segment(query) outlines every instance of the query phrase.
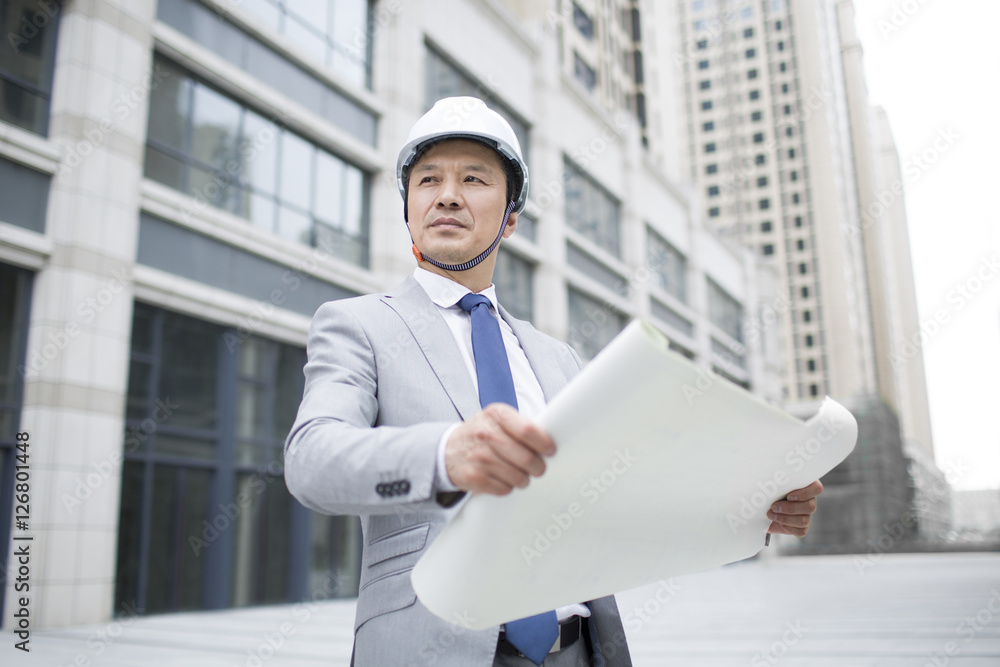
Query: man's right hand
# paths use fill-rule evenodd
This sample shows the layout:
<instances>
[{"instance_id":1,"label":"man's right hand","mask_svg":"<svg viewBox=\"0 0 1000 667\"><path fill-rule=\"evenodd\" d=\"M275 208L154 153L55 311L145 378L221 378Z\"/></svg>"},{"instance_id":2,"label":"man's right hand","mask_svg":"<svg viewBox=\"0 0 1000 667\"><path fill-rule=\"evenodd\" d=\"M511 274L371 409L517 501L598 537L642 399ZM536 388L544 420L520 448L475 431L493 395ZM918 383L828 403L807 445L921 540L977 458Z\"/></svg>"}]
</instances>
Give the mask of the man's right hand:
<instances>
[{"instance_id":1,"label":"man's right hand","mask_svg":"<svg viewBox=\"0 0 1000 667\"><path fill-rule=\"evenodd\" d=\"M515 488L526 488L531 476L538 477L544 473L546 466L542 456L552 456L556 450L555 443L549 435L512 407L503 403L493 403L455 429L446 444L445 455L446 471L453 484L461 490L505 496Z\"/></svg>"}]
</instances>

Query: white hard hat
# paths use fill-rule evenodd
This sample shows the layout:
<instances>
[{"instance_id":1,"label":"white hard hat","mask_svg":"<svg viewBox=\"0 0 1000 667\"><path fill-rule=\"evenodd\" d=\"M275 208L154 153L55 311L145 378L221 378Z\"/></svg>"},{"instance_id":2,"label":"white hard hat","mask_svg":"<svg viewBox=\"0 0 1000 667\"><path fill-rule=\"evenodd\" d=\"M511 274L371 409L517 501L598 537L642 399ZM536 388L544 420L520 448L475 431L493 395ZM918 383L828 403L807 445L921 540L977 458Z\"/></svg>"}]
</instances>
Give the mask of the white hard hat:
<instances>
[{"instance_id":1,"label":"white hard hat","mask_svg":"<svg viewBox=\"0 0 1000 667\"><path fill-rule=\"evenodd\" d=\"M413 162L426 145L442 139L464 138L482 142L499 152L511 167L514 174L513 197L515 204L514 211L520 212L525 207L528 191L528 172L516 135L507 121L496 112L488 108L482 100L472 97L452 97L438 100L431 109L416 122L398 156L396 170L397 185L405 204L407 195L406 188L407 173Z\"/></svg>"}]
</instances>

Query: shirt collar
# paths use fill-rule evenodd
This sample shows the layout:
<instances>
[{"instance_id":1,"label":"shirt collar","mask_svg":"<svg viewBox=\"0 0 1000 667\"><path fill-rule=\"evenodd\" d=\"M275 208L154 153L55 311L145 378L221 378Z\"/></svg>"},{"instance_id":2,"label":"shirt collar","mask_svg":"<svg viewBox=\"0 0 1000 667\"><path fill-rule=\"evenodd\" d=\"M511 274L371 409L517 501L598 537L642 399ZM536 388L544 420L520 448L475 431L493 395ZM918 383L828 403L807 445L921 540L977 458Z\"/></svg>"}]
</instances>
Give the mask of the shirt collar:
<instances>
[{"instance_id":1,"label":"shirt collar","mask_svg":"<svg viewBox=\"0 0 1000 667\"><path fill-rule=\"evenodd\" d=\"M414 270L413 277L424 290L435 304L443 308L455 307L463 296L472 292L468 288L448 278L419 267ZM489 299L494 310L499 313L495 292L495 285L491 283L489 287L479 293Z\"/></svg>"}]
</instances>

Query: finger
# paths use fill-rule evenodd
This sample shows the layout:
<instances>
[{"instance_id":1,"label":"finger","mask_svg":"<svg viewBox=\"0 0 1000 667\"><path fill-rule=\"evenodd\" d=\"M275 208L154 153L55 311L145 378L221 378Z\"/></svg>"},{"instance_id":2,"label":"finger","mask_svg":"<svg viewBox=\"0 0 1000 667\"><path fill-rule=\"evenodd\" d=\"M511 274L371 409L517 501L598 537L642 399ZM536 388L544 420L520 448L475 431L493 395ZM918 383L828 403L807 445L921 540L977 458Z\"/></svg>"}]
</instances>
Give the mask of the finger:
<instances>
[{"instance_id":1,"label":"finger","mask_svg":"<svg viewBox=\"0 0 1000 667\"><path fill-rule=\"evenodd\" d=\"M530 420L522 415L509 405L499 403L495 403L487 406L484 410L501 428L509 437L526 446L538 454L548 456L554 455L556 449L556 445L550 436Z\"/></svg>"},{"instance_id":2,"label":"finger","mask_svg":"<svg viewBox=\"0 0 1000 667\"><path fill-rule=\"evenodd\" d=\"M521 469L507 460L503 454L504 450L521 450L523 454L522 458L537 457L533 452L507 438L501 432L483 438L461 450L462 461L466 474L475 474L477 483L486 483L486 481L478 478L483 475L504 486L507 492L513 488L527 486L530 471ZM493 493L497 490L493 485L487 483ZM544 470L544 463L540 469Z\"/></svg>"},{"instance_id":3,"label":"finger","mask_svg":"<svg viewBox=\"0 0 1000 667\"><path fill-rule=\"evenodd\" d=\"M808 533L808 528L802 528L788 527L776 522L772 522L767 532L773 534L780 534L789 535L797 537L803 537Z\"/></svg>"},{"instance_id":4,"label":"finger","mask_svg":"<svg viewBox=\"0 0 1000 667\"><path fill-rule=\"evenodd\" d=\"M805 487L791 491L787 496L787 499L791 501L806 501L815 498L821 494L823 490L823 484L818 480L817 480Z\"/></svg>"},{"instance_id":5,"label":"finger","mask_svg":"<svg viewBox=\"0 0 1000 667\"><path fill-rule=\"evenodd\" d=\"M530 422L506 404L492 404L474 419L483 426L478 432L480 442L488 449L489 455L522 472L526 475L540 476L545 470L545 462L538 453L506 432L501 425L501 421L511 419L515 420L520 419ZM485 459L487 451L478 453ZM494 463L483 459L483 463ZM518 486L526 486L526 481ZM504 475L505 480L510 478Z\"/></svg>"},{"instance_id":6,"label":"finger","mask_svg":"<svg viewBox=\"0 0 1000 667\"><path fill-rule=\"evenodd\" d=\"M487 494L501 496L509 494L514 488L484 470L476 470L468 472L466 483L467 489L475 494Z\"/></svg>"},{"instance_id":7,"label":"finger","mask_svg":"<svg viewBox=\"0 0 1000 667\"><path fill-rule=\"evenodd\" d=\"M778 501L772 504L771 510L777 514L794 515L810 515L815 513L817 505L815 498L805 502L800 502Z\"/></svg>"},{"instance_id":8,"label":"finger","mask_svg":"<svg viewBox=\"0 0 1000 667\"><path fill-rule=\"evenodd\" d=\"M810 525L811 517L807 515L787 515L777 514L773 512L768 512L767 514L768 518L775 522L787 527L804 528Z\"/></svg>"},{"instance_id":9,"label":"finger","mask_svg":"<svg viewBox=\"0 0 1000 667\"><path fill-rule=\"evenodd\" d=\"M524 474L537 477L545 473L546 465L542 457L533 450L511 439L495 443L494 450L499 459Z\"/></svg>"}]
</instances>

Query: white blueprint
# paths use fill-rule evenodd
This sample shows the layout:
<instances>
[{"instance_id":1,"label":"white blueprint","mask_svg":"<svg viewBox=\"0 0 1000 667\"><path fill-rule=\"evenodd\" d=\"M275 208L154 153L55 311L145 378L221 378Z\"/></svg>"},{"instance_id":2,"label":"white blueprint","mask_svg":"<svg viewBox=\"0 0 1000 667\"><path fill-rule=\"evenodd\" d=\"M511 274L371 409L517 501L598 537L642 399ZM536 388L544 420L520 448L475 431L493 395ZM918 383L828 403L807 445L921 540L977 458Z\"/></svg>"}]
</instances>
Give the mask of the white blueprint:
<instances>
[{"instance_id":1,"label":"white blueprint","mask_svg":"<svg viewBox=\"0 0 1000 667\"><path fill-rule=\"evenodd\" d=\"M658 580L748 558L762 549L769 522L765 515L772 502L824 475L848 456L857 439L857 422L844 407L827 397L816 416L804 423L668 349L666 337L646 322L634 321L548 404L536 421L551 434L559 447L543 476L505 497L477 495L468 500L414 568L411 579L420 601L439 617L480 629L576 602L597 598Z\"/></svg>"}]
</instances>

